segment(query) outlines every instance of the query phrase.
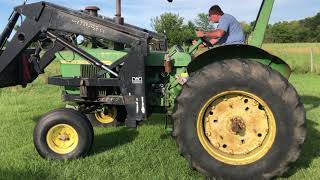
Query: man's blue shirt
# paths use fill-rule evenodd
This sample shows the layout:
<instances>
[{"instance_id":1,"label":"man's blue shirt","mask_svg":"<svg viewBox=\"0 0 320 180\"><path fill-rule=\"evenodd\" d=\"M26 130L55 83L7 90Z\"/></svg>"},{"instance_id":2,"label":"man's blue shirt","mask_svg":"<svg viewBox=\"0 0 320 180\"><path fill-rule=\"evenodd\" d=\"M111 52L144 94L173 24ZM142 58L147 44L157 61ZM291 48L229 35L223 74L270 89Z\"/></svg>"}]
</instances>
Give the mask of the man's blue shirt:
<instances>
[{"instance_id":1,"label":"man's blue shirt","mask_svg":"<svg viewBox=\"0 0 320 180\"><path fill-rule=\"evenodd\" d=\"M229 44L243 44L245 41L245 36L242 29L241 25L236 19L236 18L231 15L227 14L225 14L221 16L217 29L220 29L225 31L225 35L219 39L218 44L226 45Z\"/></svg>"}]
</instances>

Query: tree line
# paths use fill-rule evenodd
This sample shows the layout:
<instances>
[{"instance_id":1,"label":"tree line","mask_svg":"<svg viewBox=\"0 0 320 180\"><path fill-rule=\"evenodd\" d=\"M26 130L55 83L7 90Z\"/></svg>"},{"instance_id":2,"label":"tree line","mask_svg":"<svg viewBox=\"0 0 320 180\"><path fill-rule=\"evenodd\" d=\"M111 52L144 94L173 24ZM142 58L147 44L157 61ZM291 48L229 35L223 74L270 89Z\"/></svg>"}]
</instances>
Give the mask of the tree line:
<instances>
[{"instance_id":1,"label":"tree line","mask_svg":"<svg viewBox=\"0 0 320 180\"><path fill-rule=\"evenodd\" d=\"M320 42L320 11L318 14L312 17L306 18L301 20L287 21L280 22L273 24L269 24L266 31L264 43L287 43L310 42ZM178 14L170 13L165 13L161 15L151 19L151 25L153 29L157 32L166 34L168 38L169 46L176 44L190 43L190 40L196 38L194 33L197 29L205 31L209 31L214 28L212 24L208 22L208 15L204 13L198 14L195 20L184 23L184 18L179 16ZM247 37L250 34L254 27L255 22L248 23L244 22L240 22Z\"/></svg>"}]
</instances>

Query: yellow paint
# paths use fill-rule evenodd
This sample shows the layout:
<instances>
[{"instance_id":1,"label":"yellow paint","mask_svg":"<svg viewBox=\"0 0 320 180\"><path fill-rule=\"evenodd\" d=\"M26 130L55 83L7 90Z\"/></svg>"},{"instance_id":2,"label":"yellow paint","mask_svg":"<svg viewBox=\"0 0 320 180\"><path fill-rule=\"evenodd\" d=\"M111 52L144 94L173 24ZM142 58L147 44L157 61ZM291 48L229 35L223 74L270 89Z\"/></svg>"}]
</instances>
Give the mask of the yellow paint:
<instances>
[{"instance_id":1,"label":"yellow paint","mask_svg":"<svg viewBox=\"0 0 320 180\"><path fill-rule=\"evenodd\" d=\"M106 114L103 112L97 112L95 115L96 119L100 122L104 124L108 124L114 122L115 119L117 115L117 111L116 107L112 107L110 111L109 110L108 114Z\"/></svg>"},{"instance_id":2,"label":"yellow paint","mask_svg":"<svg viewBox=\"0 0 320 180\"><path fill-rule=\"evenodd\" d=\"M189 74L187 73L181 73L180 76L183 77L189 77Z\"/></svg>"},{"instance_id":3,"label":"yellow paint","mask_svg":"<svg viewBox=\"0 0 320 180\"><path fill-rule=\"evenodd\" d=\"M87 61L83 60L72 60L68 61L64 60L59 61L63 64L79 64L88 65L91 64ZM102 62L107 65L111 65L112 63L112 61L104 60Z\"/></svg>"},{"instance_id":4,"label":"yellow paint","mask_svg":"<svg viewBox=\"0 0 320 180\"><path fill-rule=\"evenodd\" d=\"M47 134L46 140L49 147L54 152L62 155L67 154L71 152L76 149L77 145L78 145L79 139L77 131L71 126L66 124L58 124L49 129L49 130Z\"/></svg>"},{"instance_id":5,"label":"yellow paint","mask_svg":"<svg viewBox=\"0 0 320 180\"><path fill-rule=\"evenodd\" d=\"M274 116L267 104L262 99L251 93L242 91L225 91L209 99L201 109L197 119L197 132L199 140L204 148L213 158L230 165L243 165L252 163L260 159L269 151L273 144L276 134L276 125Z\"/></svg>"}]
</instances>

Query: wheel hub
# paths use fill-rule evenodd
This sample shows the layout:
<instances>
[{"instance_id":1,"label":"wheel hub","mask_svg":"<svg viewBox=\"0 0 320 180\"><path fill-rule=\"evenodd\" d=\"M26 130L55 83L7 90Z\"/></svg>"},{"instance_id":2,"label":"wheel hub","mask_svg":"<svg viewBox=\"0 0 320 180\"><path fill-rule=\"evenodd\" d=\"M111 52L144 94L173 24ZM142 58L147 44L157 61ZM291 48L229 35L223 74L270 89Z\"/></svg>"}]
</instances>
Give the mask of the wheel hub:
<instances>
[{"instance_id":1,"label":"wheel hub","mask_svg":"<svg viewBox=\"0 0 320 180\"><path fill-rule=\"evenodd\" d=\"M239 134L244 132L246 127L244 120L240 117L235 117L231 119L231 128L232 132L236 133L234 134Z\"/></svg>"},{"instance_id":2,"label":"wheel hub","mask_svg":"<svg viewBox=\"0 0 320 180\"><path fill-rule=\"evenodd\" d=\"M211 98L202 109L198 117L197 130L201 142L207 151L214 157L224 162L231 164L246 164L261 158L271 147L273 143L275 135L275 121L272 112L263 100L253 94L241 91L227 91Z\"/></svg>"},{"instance_id":3,"label":"wheel hub","mask_svg":"<svg viewBox=\"0 0 320 180\"><path fill-rule=\"evenodd\" d=\"M48 133L47 134L47 143L50 149L55 152L59 154L66 154L71 152L77 147L79 138L78 139L78 135L76 131L72 126L65 124L58 124L49 129Z\"/></svg>"},{"instance_id":4,"label":"wheel hub","mask_svg":"<svg viewBox=\"0 0 320 180\"><path fill-rule=\"evenodd\" d=\"M59 140L63 141L67 141L70 140L69 136L66 134L61 135L59 136Z\"/></svg>"},{"instance_id":5,"label":"wheel hub","mask_svg":"<svg viewBox=\"0 0 320 180\"><path fill-rule=\"evenodd\" d=\"M106 112L102 111L103 112L97 112L95 115L96 119L101 123L106 124L112 123L115 119L117 115L117 111L116 107L112 107L111 109L106 110Z\"/></svg>"}]
</instances>

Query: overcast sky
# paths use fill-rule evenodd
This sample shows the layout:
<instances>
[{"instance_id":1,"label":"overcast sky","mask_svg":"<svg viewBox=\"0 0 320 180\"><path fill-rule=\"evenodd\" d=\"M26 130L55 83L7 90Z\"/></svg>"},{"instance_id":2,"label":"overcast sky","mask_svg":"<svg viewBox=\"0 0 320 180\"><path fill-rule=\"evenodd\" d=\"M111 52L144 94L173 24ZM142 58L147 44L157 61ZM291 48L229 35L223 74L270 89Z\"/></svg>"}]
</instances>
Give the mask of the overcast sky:
<instances>
[{"instance_id":1,"label":"overcast sky","mask_svg":"<svg viewBox=\"0 0 320 180\"><path fill-rule=\"evenodd\" d=\"M244 21L249 22L254 21L262 0L176 0L172 3L168 3L167 0L122 0L122 14L125 18L125 22L136 25L144 28L151 29L150 19L159 15L165 12L171 12L176 13L185 18L185 20L193 20L198 13L207 13L208 9L213 5L216 4L220 5L224 12L234 15L239 21ZM295 20L316 15L320 10L320 0L275 0L275 3L270 21L270 23L276 23L274 22ZM93 5L100 7L101 9L100 13L109 17L113 17L115 13L115 4L116 0L47 0L50 2L65 6L77 10L82 9L86 6ZM14 6L22 4L23 0L0 0L0 26L1 32L4 27L11 12ZM28 3L37 2L34 0L29 0Z\"/></svg>"}]
</instances>

